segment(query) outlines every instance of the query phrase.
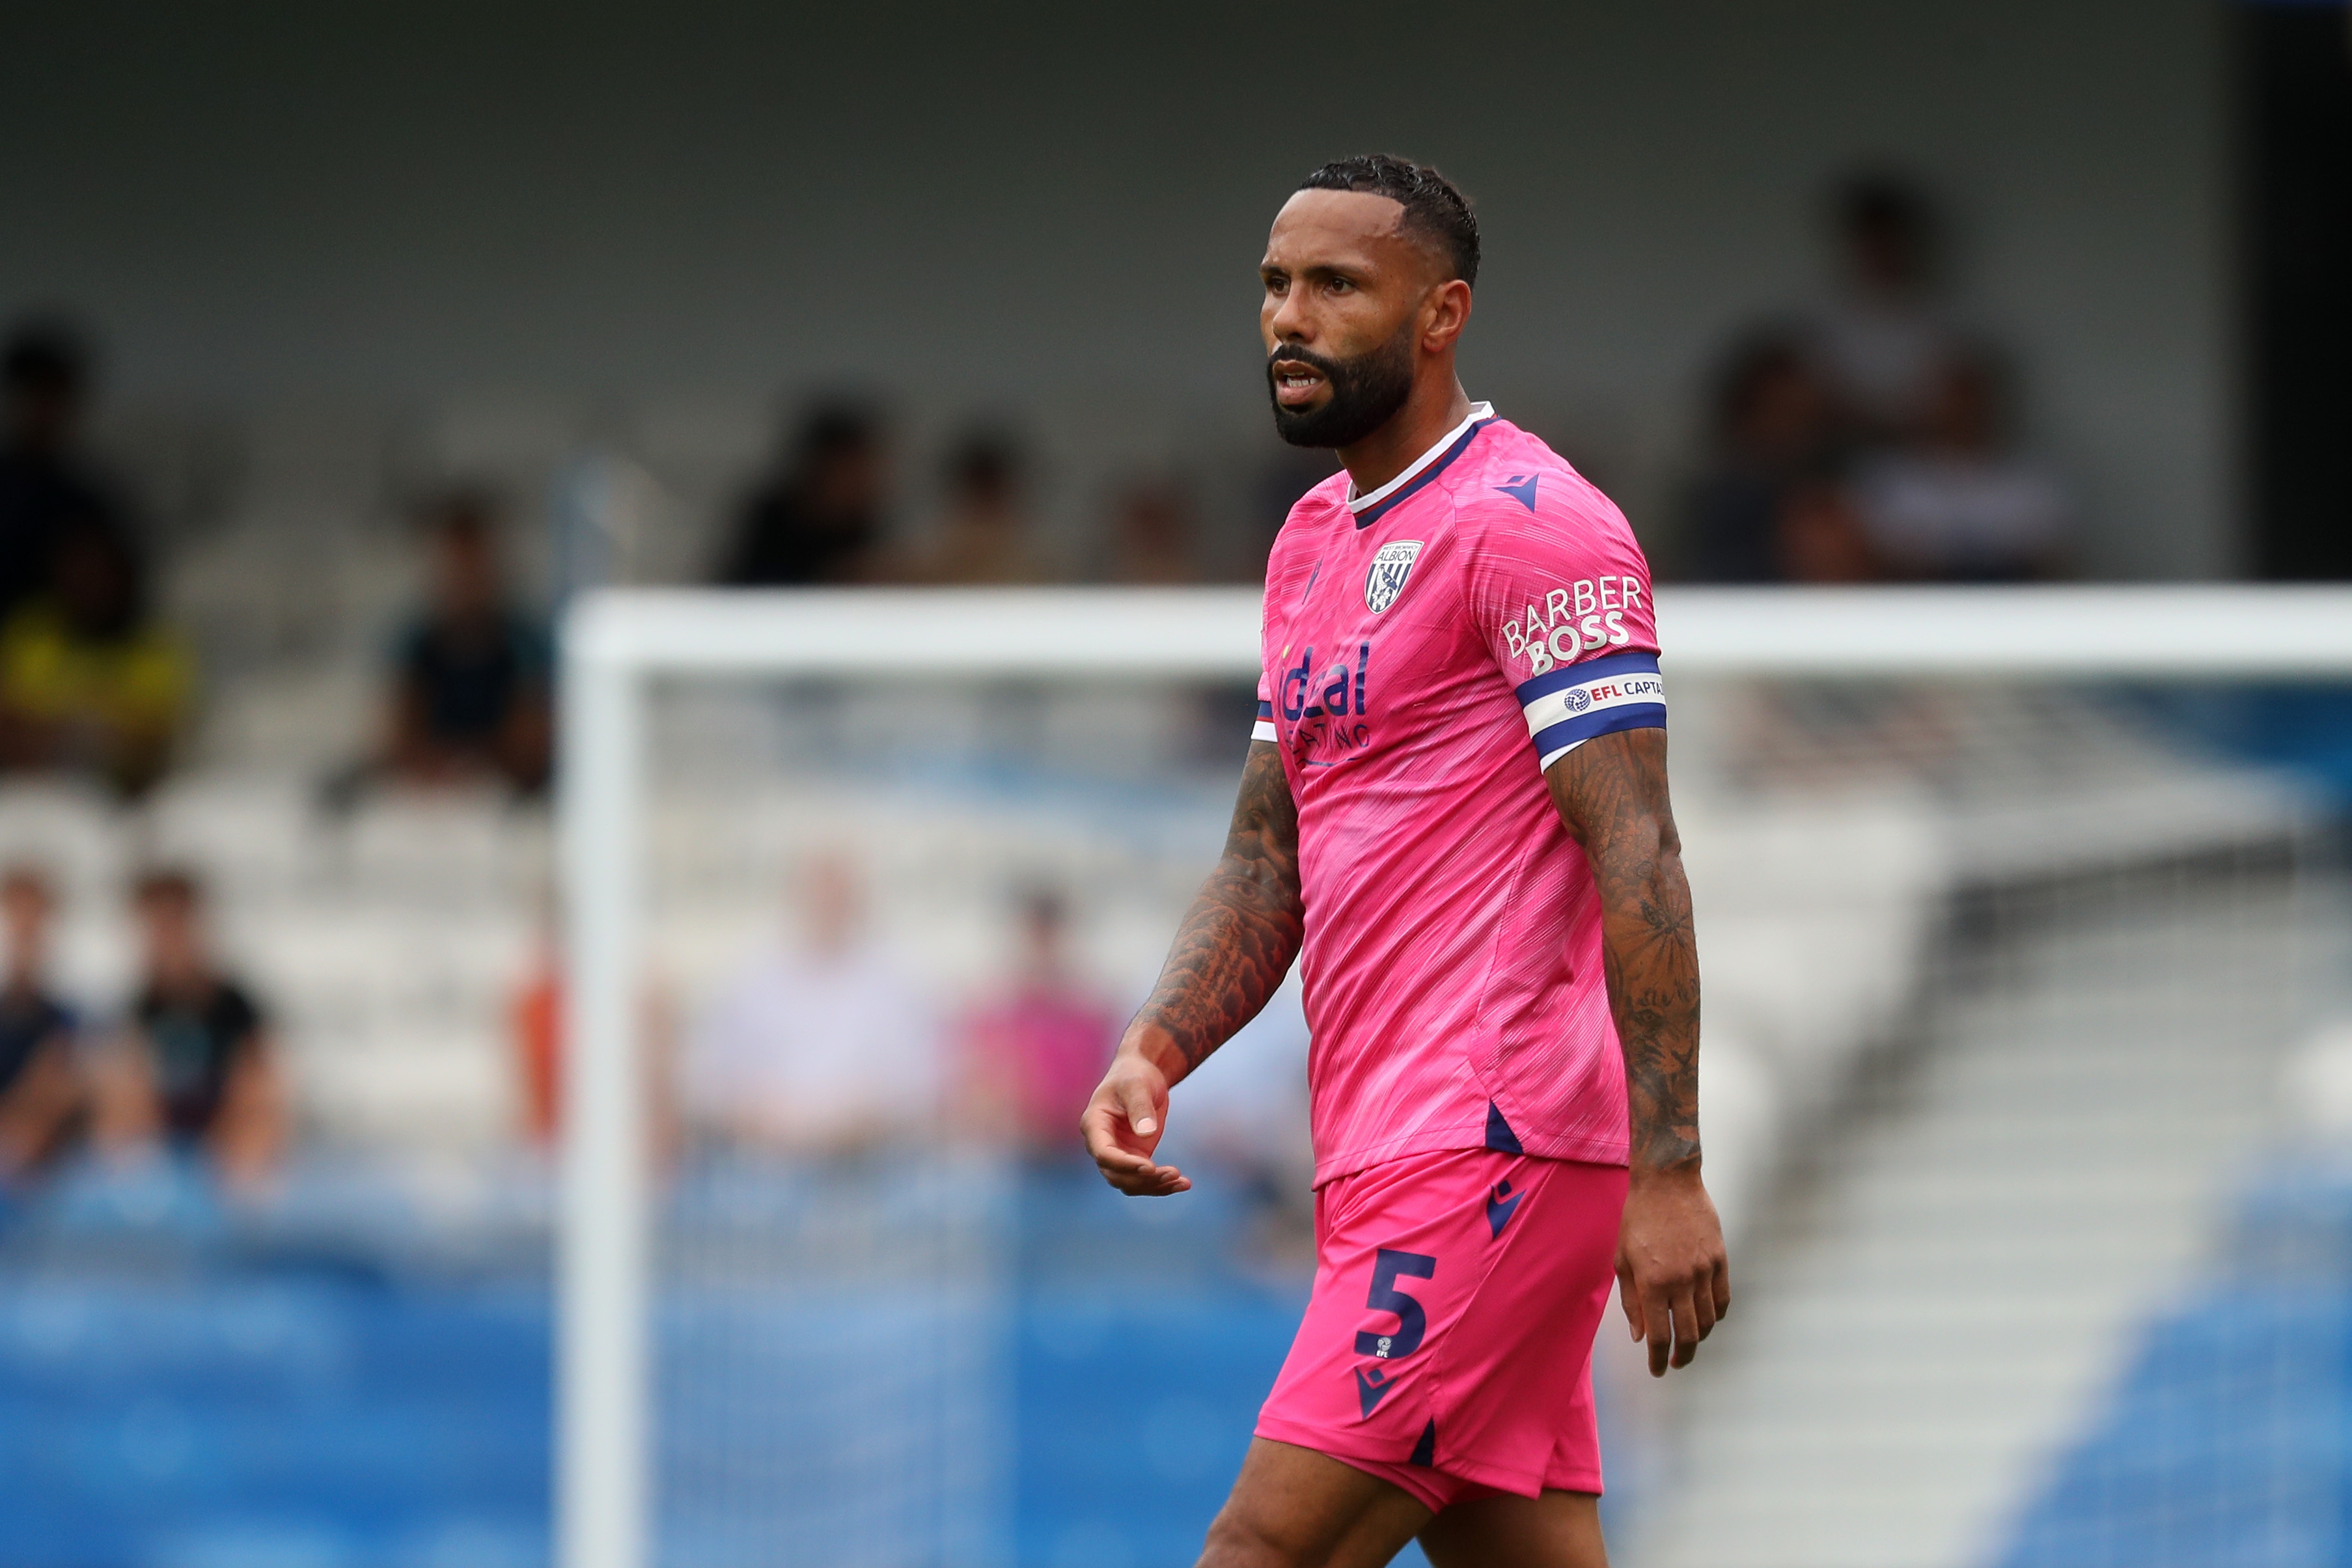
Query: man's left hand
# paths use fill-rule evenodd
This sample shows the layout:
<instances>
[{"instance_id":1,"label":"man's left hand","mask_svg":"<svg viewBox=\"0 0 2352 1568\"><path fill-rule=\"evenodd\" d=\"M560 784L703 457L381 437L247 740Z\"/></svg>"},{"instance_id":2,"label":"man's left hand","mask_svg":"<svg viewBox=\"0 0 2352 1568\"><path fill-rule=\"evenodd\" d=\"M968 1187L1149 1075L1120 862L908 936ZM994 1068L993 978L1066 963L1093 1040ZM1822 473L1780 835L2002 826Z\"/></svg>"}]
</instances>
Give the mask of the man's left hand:
<instances>
[{"instance_id":1,"label":"man's left hand","mask_svg":"<svg viewBox=\"0 0 2352 1568\"><path fill-rule=\"evenodd\" d=\"M1623 1211L1617 1269L1622 1301L1634 1340L1647 1341L1651 1375L1663 1376L1669 1367L1685 1367L1694 1360L1698 1343L1727 1312L1730 1298L1727 1255L1717 1214L1694 1162L1688 1168L1633 1173Z\"/></svg>"}]
</instances>

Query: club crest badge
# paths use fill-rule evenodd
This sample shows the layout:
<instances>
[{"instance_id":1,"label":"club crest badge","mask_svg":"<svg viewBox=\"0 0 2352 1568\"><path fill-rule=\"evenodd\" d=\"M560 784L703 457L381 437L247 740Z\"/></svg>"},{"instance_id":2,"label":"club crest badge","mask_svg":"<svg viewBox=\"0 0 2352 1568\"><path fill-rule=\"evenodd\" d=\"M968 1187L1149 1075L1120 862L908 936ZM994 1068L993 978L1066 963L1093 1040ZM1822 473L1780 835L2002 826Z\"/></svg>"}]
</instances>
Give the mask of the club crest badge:
<instances>
[{"instance_id":1,"label":"club crest badge","mask_svg":"<svg viewBox=\"0 0 2352 1568\"><path fill-rule=\"evenodd\" d=\"M1383 612L1392 605L1401 595L1421 549L1423 541L1397 540L1382 544L1375 554L1365 582L1364 598L1367 608L1375 613Z\"/></svg>"}]
</instances>

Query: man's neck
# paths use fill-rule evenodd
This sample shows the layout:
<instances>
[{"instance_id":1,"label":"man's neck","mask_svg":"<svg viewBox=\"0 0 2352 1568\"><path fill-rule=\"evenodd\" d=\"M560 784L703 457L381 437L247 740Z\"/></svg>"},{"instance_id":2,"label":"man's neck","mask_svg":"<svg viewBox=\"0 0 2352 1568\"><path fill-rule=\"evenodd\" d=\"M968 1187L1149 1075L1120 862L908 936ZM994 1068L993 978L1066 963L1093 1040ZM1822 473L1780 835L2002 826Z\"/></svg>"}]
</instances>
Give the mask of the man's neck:
<instances>
[{"instance_id":1,"label":"man's neck","mask_svg":"<svg viewBox=\"0 0 2352 1568\"><path fill-rule=\"evenodd\" d=\"M1357 496L1367 495L1391 481L1452 429L1469 417L1473 406L1456 377L1450 373L1424 378L1397 414L1365 439L1339 452L1339 460L1349 475Z\"/></svg>"}]
</instances>

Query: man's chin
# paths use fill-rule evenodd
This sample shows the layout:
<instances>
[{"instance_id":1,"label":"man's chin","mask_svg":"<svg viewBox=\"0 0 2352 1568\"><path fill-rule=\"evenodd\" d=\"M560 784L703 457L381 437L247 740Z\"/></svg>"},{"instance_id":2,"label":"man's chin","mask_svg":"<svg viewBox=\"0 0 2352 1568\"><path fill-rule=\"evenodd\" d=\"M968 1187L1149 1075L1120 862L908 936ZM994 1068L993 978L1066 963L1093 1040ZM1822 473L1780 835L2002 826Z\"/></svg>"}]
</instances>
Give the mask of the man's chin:
<instances>
[{"instance_id":1,"label":"man's chin","mask_svg":"<svg viewBox=\"0 0 2352 1568\"><path fill-rule=\"evenodd\" d=\"M1276 434L1287 444L1303 448L1329 449L1346 445L1359 437L1345 427L1351 423L1347 411L1337 409L1328 399L1320 405L1307 410L1287 409L1277 403L1273 408Z\"/></svg>"}]
</instances>

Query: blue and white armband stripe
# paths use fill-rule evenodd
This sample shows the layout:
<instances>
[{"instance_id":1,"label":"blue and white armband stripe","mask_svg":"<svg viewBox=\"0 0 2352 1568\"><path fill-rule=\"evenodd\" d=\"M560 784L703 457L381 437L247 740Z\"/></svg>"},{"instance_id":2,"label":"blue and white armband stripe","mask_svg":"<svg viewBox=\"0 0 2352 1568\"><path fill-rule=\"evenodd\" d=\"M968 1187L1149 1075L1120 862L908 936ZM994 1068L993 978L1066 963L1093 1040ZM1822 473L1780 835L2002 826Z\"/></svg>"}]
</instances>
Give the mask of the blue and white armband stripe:
<instances>
[{"instance_id":1,"label":"blue and white armband stripe","mask_svg":"<svg viewBox=\"0 0 2352 1568\"><path fill-rule=\"evenodd\" d=\"M1600 735L1643 727L1665 727L1666 711L1657 654L1631 651L1550 670L1515 688L1543 769L1580 745Z\"/></svg>"},{"instance_id":2,"label":"blue and white armband stripe","mask_svg":"<svg viewBox=\"0 0 2352 1568\"><path fill-rule=\"evenodd\" d=\"M1274 721L1273 706L1270 701L1261 699L1258 704L1256 720L1251 735L1252 741L1279 742Z\"/></svg>"}]
</instances>

